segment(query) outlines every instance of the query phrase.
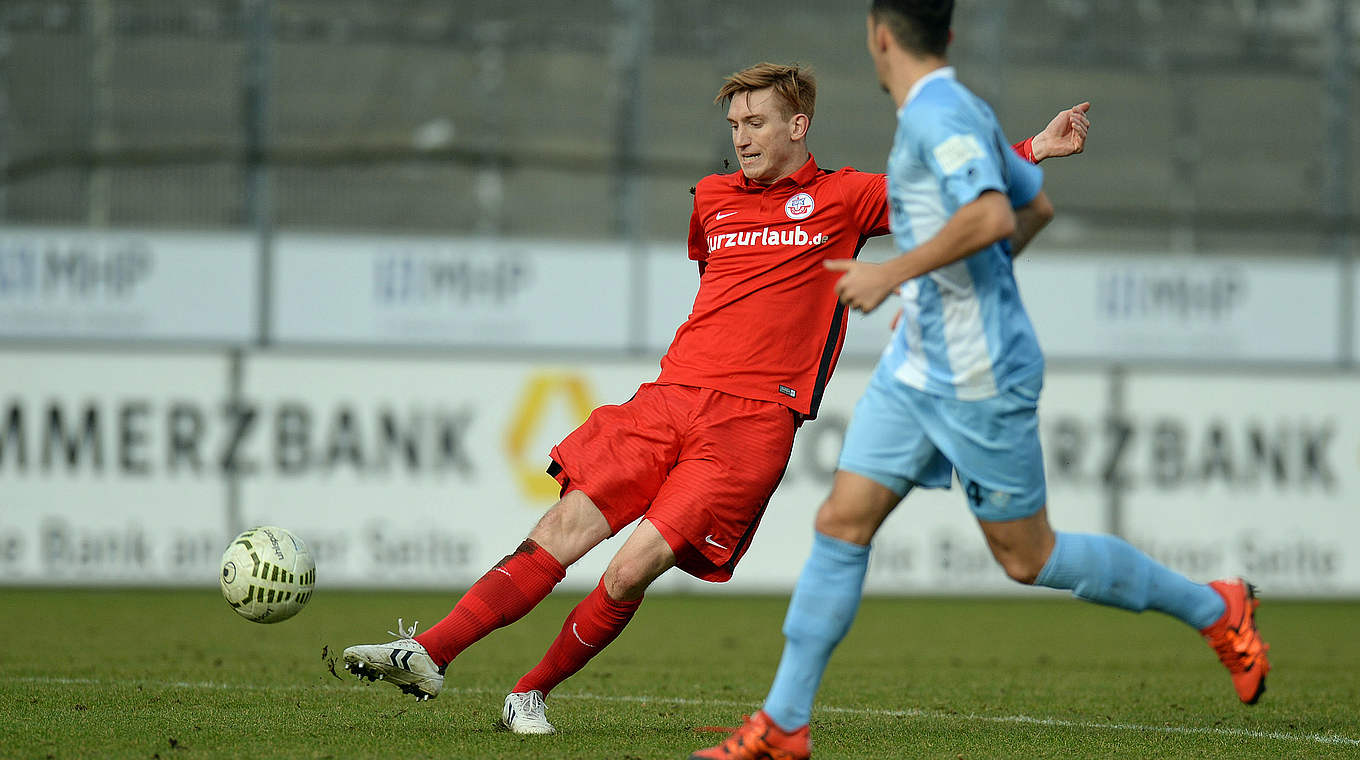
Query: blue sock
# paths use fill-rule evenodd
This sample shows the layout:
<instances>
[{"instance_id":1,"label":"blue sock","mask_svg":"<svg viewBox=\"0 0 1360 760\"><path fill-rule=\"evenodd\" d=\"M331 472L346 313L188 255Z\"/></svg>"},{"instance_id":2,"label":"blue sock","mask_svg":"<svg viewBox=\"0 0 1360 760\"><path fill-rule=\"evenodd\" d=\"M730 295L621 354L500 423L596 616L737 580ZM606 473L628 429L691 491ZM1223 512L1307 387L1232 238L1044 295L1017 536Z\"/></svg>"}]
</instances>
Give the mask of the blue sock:
<instances>
[{"instance_id":1,"label":"blue sock","mask_svg":"<svg viewBox=\"0 0 1360 760\"><path fill-rule=\"evenodd\" d=\"M1198 629L1208 627L1223 615L1225 606L1221 596L1209 586L1196 583L1156 562L1124 540L1114 536L1059 532L1051 555L1036 579L1036 584L1057 589L1071 589L1077 598L1134 611L1149 609L1165 612Z\"/></svg>"},{"instance_id":2,"label":"blue sock","mask_svg":"<svg viewBox=\"0 0 1360 760\"><path fill-rule=\"evenodd\" d=\"M783 628L786 642L773 684L763 708L776 725L786 730L795 730L809 723L813 701L832 651L848 631L857 612L869 558L870 548L815 533L812 550L794 590Z\"/></svg>"}]
</instances>

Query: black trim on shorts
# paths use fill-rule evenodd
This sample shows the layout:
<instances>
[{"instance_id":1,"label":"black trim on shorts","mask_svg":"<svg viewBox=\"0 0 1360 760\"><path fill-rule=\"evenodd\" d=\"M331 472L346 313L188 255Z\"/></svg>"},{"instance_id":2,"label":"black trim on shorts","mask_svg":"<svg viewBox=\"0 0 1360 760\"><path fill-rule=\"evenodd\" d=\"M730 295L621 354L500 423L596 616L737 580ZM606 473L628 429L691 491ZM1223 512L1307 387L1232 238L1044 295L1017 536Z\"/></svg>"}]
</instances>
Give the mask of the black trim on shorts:
<instances>
[{"instance_id":1,"label":"black trim on shorts","mask_svg":"<svg viewBox=\"0 0 1360 760\"><path fill-rule=\"evenodd\" d=\"M754 532L760 523L767 508L770 500L777 489L787 471L788 462L786 461L785 466L766 500L748 525L748 527L737 543L736 547L728 561L720 567L731 575L734 571L738 558L742 557L746 548L753 538Z\"/></svg>"},{"instance_id":2,"label":"black trim on shorts","mask_svg":"<svg viewBox=\"0 0 1360 760\"><path fill-rule=\"evenodd\" d=\"M547 474L555 479L563 470L561 464L554 459L550 459L550 463L546 470Z\"/></svg>"},{"instance_id":3,"label":"black trim on shorts","mask_svg":"<svg viewBox=\"0 0 1360 760\"><path fill-rule=\"evenodd\" d=\"M761 507L738 542L729 559L729 560L720 567L730 575L734 572L738 559L744 555L744 550L752 539L755 531L761 520L764 512L768 506L768 499Z\"/></svg>"}]
</instances>

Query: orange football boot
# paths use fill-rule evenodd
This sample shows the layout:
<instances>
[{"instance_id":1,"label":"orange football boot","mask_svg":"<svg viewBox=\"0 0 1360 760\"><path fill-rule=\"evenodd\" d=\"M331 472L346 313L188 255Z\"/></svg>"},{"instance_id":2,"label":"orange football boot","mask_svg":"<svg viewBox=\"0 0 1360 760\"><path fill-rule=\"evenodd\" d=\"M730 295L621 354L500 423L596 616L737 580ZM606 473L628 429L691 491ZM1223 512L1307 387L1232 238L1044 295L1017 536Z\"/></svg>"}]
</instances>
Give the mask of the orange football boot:
<instances>
[{"instance_id":1,"label":"orange football boot","mask_svg":"<svg viewBox=\"0 0 1360 760\"><path fill-rule=\"evenodd\" d=\"M1224 616L1200 633L1215 650L1220 660L1228 669L1240 700L1246 704L1255 704L1266 689L1265 679L1271 667L1266 655L1270 646L1261 638L1254 619L1254 613L1260 602L1255 596L1255 587L1239 578L1232 580L1213 581L1209 585L1225 600L1226 610Z\"/></svg>"},{"instance_id":2,"label":"orange football boot","mask_svg":"<svg viewBox=\"0 0 1360 760\"><path fill-rule=\"evenodd\" d=\"M774 723L764 711L760 710L755 715L746 717L744 724L725 740L722 744L695 752L690 756L690 760L808 760L811 756L811 744L808 727L804 726L793 732L785 732Z\"/></svg>"}]
</instances>

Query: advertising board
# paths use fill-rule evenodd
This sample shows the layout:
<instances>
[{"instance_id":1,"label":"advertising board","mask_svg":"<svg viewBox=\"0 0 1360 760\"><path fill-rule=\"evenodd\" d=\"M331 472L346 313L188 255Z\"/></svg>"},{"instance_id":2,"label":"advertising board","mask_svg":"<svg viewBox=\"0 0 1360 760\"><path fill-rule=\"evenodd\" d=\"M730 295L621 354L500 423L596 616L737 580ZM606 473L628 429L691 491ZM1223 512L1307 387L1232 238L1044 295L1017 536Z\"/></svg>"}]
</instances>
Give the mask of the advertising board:
<instances>
[{"instance_id":1,"label":"advertising board","mask_svg":"<svg viewBox=\"0 0 1360 760\"><path fill-rule=\"evenodd\" d=\"M103 231L0 227L0 338L170 341L210 343L247 343L256 337L258 274L255 239L243 233L183 233L140 231Z\"/></svg>"},{"instance_id":2,"label":"advertising board","mask_svg":"<svg viewBox=\"0 0 1360 760\"><path fill-rule=\"evenodd\" d=\"M360 346L467 346L472 347L624 350L629 347L630 278L625 249L621 245L454 238L285 234L278 236L274 248L273 339L282 344L340 344Z\"/></svg>"},{"instance_id":3,"label":"advertising board","mask_svg":"<svg viewBox=\"0 0 1360 760\"><path fill-rule=\"evenodd\" d=\"M649 359L555 363L437 358L362 357L281 351L246 354L238 365L226 355L9 349L0 359L0 583L82 585L211 585L217 557L234 531L260 522L288 526L312 546L322 587L463 588L514 548L558 496L558 485L545 473L549 449L602 404L621 403L658 371ZM1243 574L1278 596L1360 595L1360 556L1346 537L1360 527L1360 381L1347 374L1109 372L1050 370L1040 404L1050 522L1060 531L1120 531L1140 548L1195 579ZM820 415L800 428L788 469L732 582L714 587L673 571L658 581L657 591L785 592L792 587L811 542L813 517L830 488L846 424L870 374L869 364L852 361L842 366L823 400ZM869 593L1022 593L995 565L958 488L911 493L878 532L866 583ZM623 538L615 537L569 570L564 589L589 590Z\"/></svg>"},{"instance_id":4,"label":"advertising board","mask_svg":"<svg viewBox=\"0 0 1360 760\"><path fill-rule=\"evenodd\" d=\"M218 561L232 533L227 521L224 469L230 462L236 418L225 405L228 361L219 354L140 355L6 351L0 354L0 508L0 583L58 585L206 585L215 582Z\"/></svg>"},{"instance_id":5,"label":"advertising board","mask_svg":"<svg viewBox=\"0 0 1360 760\"><path fill-rule=\"evenodd\" d=\"M1097 252L1085 253L1026 252L1016 263L1017 282L1044 350L1050 358L1093 359L1126 362L1133 360L1193 360L1197 362L1335 362L1338 356L1338 331L1341 324L1337 261L1294 256L1274 259L1216 256L1184 257Z\"/></svg>"}]
</instances>

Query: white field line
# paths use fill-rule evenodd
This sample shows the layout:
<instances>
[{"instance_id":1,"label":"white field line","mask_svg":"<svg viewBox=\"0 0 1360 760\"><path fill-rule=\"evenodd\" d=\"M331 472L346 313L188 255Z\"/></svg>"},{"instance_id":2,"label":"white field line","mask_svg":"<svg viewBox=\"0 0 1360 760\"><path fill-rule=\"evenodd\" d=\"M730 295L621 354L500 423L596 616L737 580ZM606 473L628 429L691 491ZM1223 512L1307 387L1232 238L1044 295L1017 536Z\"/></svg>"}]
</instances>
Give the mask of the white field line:
<instances>
[{"instance_id":1,"label":"white field line","mask_svg":"<svg viewBox=\"0 0 1360 760\"><path fill-rule=\"evenodd\" d=\"M916 709L868 709L818 705L816 712L964 722L998 723L1113 731L1213 736L1229 738L1253 738L1316 744L1360 747L1360 739L1336 735L1312 733L1295 733L1212 727L1154 725L1072 720L1015 715L987 715ZM129 681L105 679L43 677L17 677L8 680L32 684L125 685L211 690L254 691L291 691L296 687L241 684L206 681L195 682L177 681ZM755 709L756 703L732 700L632 695L605 695L589 693L553 693L555 699L629 703L652 703L706 706L720 706L746 710ZM445 692L472 695L483 694L501 696L501 692L487 689L446 688Z\"/></svg>"}]
</instances>

